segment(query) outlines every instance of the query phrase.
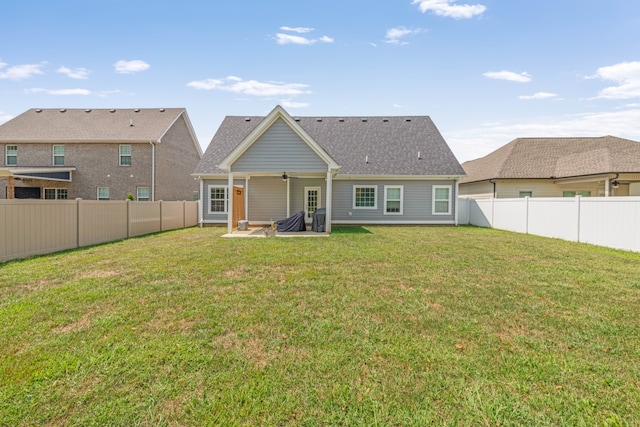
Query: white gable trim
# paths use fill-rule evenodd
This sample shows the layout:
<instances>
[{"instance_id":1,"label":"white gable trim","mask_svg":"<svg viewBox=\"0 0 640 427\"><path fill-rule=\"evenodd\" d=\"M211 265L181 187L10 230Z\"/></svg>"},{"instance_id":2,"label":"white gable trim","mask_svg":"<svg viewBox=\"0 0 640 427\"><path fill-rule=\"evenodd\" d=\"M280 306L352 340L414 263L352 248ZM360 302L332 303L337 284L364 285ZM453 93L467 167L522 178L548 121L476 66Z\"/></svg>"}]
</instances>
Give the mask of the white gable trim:
<instances>
[{"instance_id":1,"label":"white gable trim","mask_svg":"<svg viewBox=\"0 0 640 427\"><path fill-rule=\"evenodd\" d=\"M328 165L328 170L337 171L340 167L318 143L278 104L243 141L233 150L222 161L217 167L226 171L230 171L232 164L240 158L259 138L267 130L280 118Z\"/></svg>"}]
</instances>

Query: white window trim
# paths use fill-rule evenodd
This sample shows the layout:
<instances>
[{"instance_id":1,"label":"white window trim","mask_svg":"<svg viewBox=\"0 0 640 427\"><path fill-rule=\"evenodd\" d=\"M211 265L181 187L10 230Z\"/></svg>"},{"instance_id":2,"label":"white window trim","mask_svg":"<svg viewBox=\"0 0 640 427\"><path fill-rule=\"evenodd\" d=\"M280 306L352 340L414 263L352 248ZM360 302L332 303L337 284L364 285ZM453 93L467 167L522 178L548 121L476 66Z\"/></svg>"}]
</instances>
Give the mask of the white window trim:
<instances>
[{"instance_id":1,"label":"white window trim","mask_svg":"<svg viewBox=\"0 0 640 427\"><path fill-rule=\"evenodd\" d=\"M10 144L5 146L5 165L8 166L17 166L18 161L18 156L17 154L18 150L18 146L14 144ZM9 147L15 147L16 149L16 154L11 156L11 157L15 157L16 161L14 164L9 164L8 161L9 155L8 150L9 152Z\"/></svg>"},{"instance_id":2,"label":"white window trim","mask_svg":"<svg viewBox=\"0 0 640 427\"><path fill-rule=\"evenodd\" d=\"M52 146L52 165L55 166L64 166L65 160L64 145L58 144ZM61 154L56 155L55 150L56 147L62 147L62 154L60 155ZM60 165L56 165L56 157L61 157L62 159L62 164Z\"/></svg>"},{"instance_id":3,"label":"white window trim","mask_svg":"<svg viewBox=\"0 0 640 427\"><path fill-rule=\"evenodd\" d=\"M208 185L207 196L208 194L207 203L207 208L208 214L217 214L221 215L224 214L228 214L228 208L229 196L228 185L215 185L211 184L213 185ZM224 207L224 212L212 211L211 208L211 190L214 188L224 188L225 192Z\"/></svg>"},{"instance_id":4,"label":"white window trim","mask_svg":"<svg viewBox=\"0 0 640 427\"><path fill-rule=\"evenodd\" d=\"M517 188L516 190L518 194L518 198L531 197L533 197L534 193L533 189L531 188ZM520 196L520 192L521 193L524 192L531 193L531 196Z\"/></svg>"},{"instance_id":5,"label":"white window trim","mask_svg":"<svg viewBox=\"0 0 640 427\"><path fill-rule=\"evenodd\" d=\"M99 200L110 200L110 191L109 187L97 187L96 199ZM105 198L100 198L100 189L104 189L102 188L107 189L108 197L109 198L103 199Z\"/></svg>"},{"instance_id":6,"label":"white window trim","mask_svg":"<svg viewBox=\"0 0 640 427\"><path fill-rule=\"evenodd\" d=\"M123 166L127 167L131 166L132 162L132 146L129 144L122 144L120 145L119 146L119 166ZM129 147L130 151L130 154L126 155L127 156L130 158L130 164L123 164L122 161L123 154L122 153L122 147Z\"/></svg>"},{"instance_id":7,"label":"white window trim","mask_svg":"<svg viewBox=\"0 0 640 427\"><path fill-rule=\"evenodd\" d=\"M383 215L403 215L403 196L404 192L403 190L404 186L402 185L384 185L384 210ZM400 212L387 212L387 204L388 200L387 189L400 189ZM391 200L394 201L396 200Z\"/></svg>"},{"instance_id":8,"label":"white window trim","mask_svg":"<svg viewBox=\"0 0 640 427\"><path fill-rule=\"evenodd\" d=\"M378 185L353 185L352 202L352 209L357 210L377 210L378 189ZM374 206L356 206L356 188L371 188L375 189Z\"/></svg>"},{"instance_id":9,"label":"white window trim","mask_svg":"<svg viewBox=\"0 0 640 427\"><path fill-rule=\"evenodd\" d=\"M46 198L46 194L47 190L54 190L55 194L55 198L53 199L47 199L48 200L66 200L64 199L60 199L59 196L59 192L60 190L64 190L67 191L67 197L68 195L68 189L64 188L58 188L48 187L43 189L43 198L46 199Z\"/></svg>"},{"instance_id":10,"label":"white window trim","mask_svg":"<svg viewBox=\"0 0 640 427\"><path fill-rule=\"evenodd\" d=\"M452 185L432 185L432 215L452 215ZM448 189L448 208L447 212L436 212L436 201L445 201L443 200L436 200L437 189L444 189Z\"/></svg>"},{"instance_id":11,"label":"white window trim","mask_svg":"<svg viewBox=\"0 0 640 427\"><path fill-rule=\"evenodd\" d=\"M137 187L136 190L136 200L139 201L150 201L151 199L151 195L150 188L148 187ZM148 195L144 200L140 200L140 191L141 189L145 189L148 191Z\"/></svg>"}]
</instances>

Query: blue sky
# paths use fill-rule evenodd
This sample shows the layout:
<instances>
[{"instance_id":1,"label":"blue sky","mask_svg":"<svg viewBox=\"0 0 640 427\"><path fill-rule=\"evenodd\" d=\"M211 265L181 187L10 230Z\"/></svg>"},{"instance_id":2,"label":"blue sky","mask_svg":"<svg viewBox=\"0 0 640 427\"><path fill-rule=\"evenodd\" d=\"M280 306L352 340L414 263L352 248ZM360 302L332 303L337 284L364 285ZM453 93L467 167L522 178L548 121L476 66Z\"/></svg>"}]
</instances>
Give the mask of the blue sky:
<instances>
[{"instance_id":1,"label":"blue sky","mask_svg":"<svg viewBox=\"0 0 640 427\"><path fill-rule=\"evenodd\" d=\"M169 1L3 0L0 15L0 124L30 108L132 108L185 107L204 150L225 115L265 115L279 103L292 115L325 116L430 115L461 162L482 156L518 137L615 135L640 141L640 2L634 0L325 0Z\"/></svg>"}]
</instances>

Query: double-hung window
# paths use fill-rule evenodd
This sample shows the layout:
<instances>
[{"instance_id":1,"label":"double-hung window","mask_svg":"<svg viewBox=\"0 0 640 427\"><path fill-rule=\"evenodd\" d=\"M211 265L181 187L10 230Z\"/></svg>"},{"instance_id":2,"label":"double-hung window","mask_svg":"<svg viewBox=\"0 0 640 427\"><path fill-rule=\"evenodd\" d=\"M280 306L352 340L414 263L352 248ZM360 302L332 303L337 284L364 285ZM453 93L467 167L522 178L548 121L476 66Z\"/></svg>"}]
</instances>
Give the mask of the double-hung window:
<instances>
[{"instance_id":1,"label":"double-hung window","mask_svg":"<svg viewBox=\"0 0 640 427\"><path fill-rule=\"evenodd\" d=\"M452 186L448 185L433 185L432 210L432 215L451 215L452 206Z\"/></svg>"},{"instance_id":2,"label":"double-hung window","mask_svg":"<svg viewBox=\"0 0 640 427\"><path fill-rule=\"evenodd\" d=\"M131 166L132 162L132 154L131 145L120 145L119 148L119 165L122 166Z\"/></svg>"},{"instance_id":3,"label":"double-hung window","mask_svg":"<svg viewBox=\"0 0 640 427\"><path fill-rule=\"evenodd\" d=\"M44 198L48 200L66 200L68 197L68 190L64 188L45 188L44 191Z\"/></svg>"},{"instance_id":4,"label":"double-hung window","mask_svg":"<svg viewBox=\"0 0 640 427\"><path fill-rule=\"evenodd\" d=\"M65 149L64 151L65 146L63 145L53 145L53 165L56 166L64 166L65 160Z\"/></svg>"},{"instance_id":5,"label":"double-hung window","mask_svg":"<svg viewBox=\"0 0 640 427\"><path fill-rule=\"evenodd\" d=\"M18 149L17 145L6 145L5 150L5 164L8 166L15 166L18 164L17 161Z\"/></svg>"},{"instance_id":6,"label":"double-hung window","mask_svg":"<svg viewBox=\"0 0 640 427\"><path fill-rule=\"evenodd\" d=\"M211 185L209 188L209 213L227 213L228 205L228 186L218 186Z\"/></svg>"},{"instance_id":7,"label":"double-hung window","mask_svg":"<svg viewBox=\"0 0 640 427\"><path fill-rule=\"evenodd\" d=\"M399 185L384 185L385 196L384 207L385 205L384 215L403 215L403 186Z\"/></svg>"},{"instance_id":8,"label":"double-hung window","mask_svg":"<svg viewBox=\"0 0 640 427\"><path fill-rule=\"evenodd\" d=\"M373 185L353 185L353 209L377 209L377 186Z\"/></svg>"},{"instance_id":9,"label":"double-hung window","mask_svg":"<svg viewBox=\"0 0 640 427\"><path fill-rule=\"evenodd\" d=\"M97 199L100 200L109 200L109 188L107 187L98 187L97 192Z\"/></svg>"},{"instance_id":10,"label":"double-hung window","mask_svg":"<svg viewBox=\"0 0 640 427\"><path fill-rule=\"evenodd\" d=\"M150 189L147 187L138 187L137 190L137 200L140 201L149 201L150 199Z\"/></svg>"}]
</instances>

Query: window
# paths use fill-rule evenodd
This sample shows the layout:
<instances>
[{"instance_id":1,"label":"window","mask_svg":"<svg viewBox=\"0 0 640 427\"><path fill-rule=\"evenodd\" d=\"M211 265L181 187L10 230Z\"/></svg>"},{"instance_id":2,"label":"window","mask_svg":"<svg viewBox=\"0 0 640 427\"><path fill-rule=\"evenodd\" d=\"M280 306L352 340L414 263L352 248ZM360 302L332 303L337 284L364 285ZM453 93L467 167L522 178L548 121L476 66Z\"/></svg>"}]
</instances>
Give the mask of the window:
<instances>
[{"instance_id":1,"label":"window","mask_svg":"<svg viewBox=\"0 0 640 427\"><path fill-rule=\"evenodd\" d=\"M403 215L403 186L388 186L384 185L385 193L385 209L384 214L393 215Z\"/></svg>"},{"instance_id":2,"label":"window","mask_svg":"<svg viewBox=\"0 0 640 427\"><path fill-rule=\"evenodd\" d=\"M140 201L149 201L150 199L150 189L147 187L138 187L137 190L137 200Z\"/></svg>"},{"instance_id":3,"label":"window","mask_svg":"<svg viewBox=\"0 0 640 427\"><path fill-rule=\"evenodd\" d=\"M210 199L209 204L209 213L227 213L227 207L228 197L227 186L209 186Z\"/></svg>"},{"instance_id":4,"label":"window","mask_svg":"<svg viewBox=\"0 0 640 427\"><path fill-rule=\"evenodd\" d=\"M130 166L131 164L131 153L132 155L131 145L120 145L119 148L119 165L122 166Z\"/></svg>"},{"instance_id":5,"label":"window","mask_svg":"<svg viewBox=\"0 0 640 427\"><path fill-rule=\"evenodd\" d=\"M44 191L44 198L48 200L65 200L68 198L68 194L67 189L61 188L45 188Z\"/></svg>"},{"instance_id":6,"label":"window","mask_svg":"<svg viewBox=\"0 0 640 427\"><path fill-rule=\"evenodd\" d=\"M528 191L519 191L519 198L532 197L533 197L533 191L526 190Z\"/></svg>"},{"instance_id":7,"label":"window","mask_svg":"<svg viewBox=\"0 0 640 427\"><path fill-rule=\"evenodd\" d=\"M97 199L100 200L109 200L109 188L107 187L98 187L97 192Z\"/></svg>"},{"instance_id":8,"label":"window","mask_svg":"<svg viewBox=\"0 0 640 427\"><path fill-rule=\"evenodd\" d=\"M56 166L63 166L65 158L64 145L53 145L53 165Z\"/></svg>"},{"instance_id":9,"label":"window","mask_svg":"<svg viewBox=\"0 0 640 427\"><path fill-rule=\"evenodd\" d=\"M17 153L18 149L17 145L7 145L5 149L6 153L5 159L7 167L8 166L13 166L17 165Z\"/></svg>"},{"instance_id":10,"label":"window","mask_svg":"<svg viewBox=\"0 0 640 427\"><path fill-rule=\"evenodd\" d=\"M353 209L377 209L377 199L376 194L377 186L367 185L369 186L353 186Z\"/></svg>"},{"instance_id":11,"label":"window","mask_svg":"<svg viewBox=\"0 0 640 427\"><path fill-rule=\"evenodd\" d=\"M577 196L588 197L592 196L590 191L563 191L563 197L573 197Z\"/></svg>"},{"instance_id":12,"label":"window","mask_svg":"<svg viewBox=\"0 0 640 427\"><path fill-rule=\"evenodd\" d=\"M451 215L451 200L452 186L433 186L432 215Z\"/></svg>"},{"instance_id":13,"label":"window","mask_svg":"<svg viewBox=\"0 0 640 427\"><path fill-rule=\"evenodd\" d=\"M199 191L194 191L193 194L193 201L199 201L200 199L200 195Z\"/></svg>"}]
</instances>

